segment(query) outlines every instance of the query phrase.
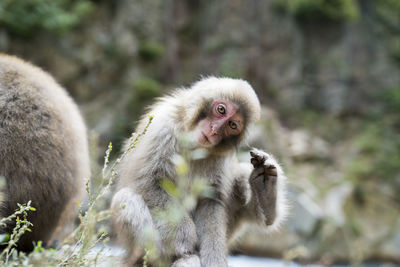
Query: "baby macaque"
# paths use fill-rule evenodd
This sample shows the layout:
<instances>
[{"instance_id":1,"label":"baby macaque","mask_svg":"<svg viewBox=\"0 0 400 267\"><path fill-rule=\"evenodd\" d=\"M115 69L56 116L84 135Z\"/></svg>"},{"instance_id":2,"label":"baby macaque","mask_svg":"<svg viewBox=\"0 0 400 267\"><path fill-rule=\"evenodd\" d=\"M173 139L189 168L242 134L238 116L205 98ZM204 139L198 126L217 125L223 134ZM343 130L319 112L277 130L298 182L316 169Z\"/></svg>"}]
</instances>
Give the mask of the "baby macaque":
<instances>
[{"instance_id":1,"label":"baby macaque","mask_svg":"<svg viewBox=\"0 0 400 267\"><path fill-rule=\"evenodd\" d=\"M139 141L135 149L122 160L120 166L120 181L112 205L116 213L113 220L120 241L128 251L129 264L133 264L137 260L132 249L143 241L145 228L151 226L158 234L158 243L166 257L176 266L227 266L228 241L242 222L254 222L272 228L279 226L287 213L286 204L286 179L281 168L272 156L256 148L251 151L251 162L241 164L236 157L238 147L245 139L247 127L259 119L260 113L259 101L252 87L245 81L237 79L208 77L203 79L187 89L177 89L171 94L160 99L151 107L149 112L154 118L146 133ZM173 158L183 150L178 138L184 134L190 135L194 144L193 149L202 149L207 152L205 157L189 161L188 179L205 178L214 191L214 196L200 198L195 208L187 213L182 221L173 229L154 215L154 211L164 209L171 201L171 197L160 185L160 179L168 179L172 182L176 182L177 176ZM137 132L142 131L147 123L145 117L137 127Z\"/></svg>"}]
</instances>

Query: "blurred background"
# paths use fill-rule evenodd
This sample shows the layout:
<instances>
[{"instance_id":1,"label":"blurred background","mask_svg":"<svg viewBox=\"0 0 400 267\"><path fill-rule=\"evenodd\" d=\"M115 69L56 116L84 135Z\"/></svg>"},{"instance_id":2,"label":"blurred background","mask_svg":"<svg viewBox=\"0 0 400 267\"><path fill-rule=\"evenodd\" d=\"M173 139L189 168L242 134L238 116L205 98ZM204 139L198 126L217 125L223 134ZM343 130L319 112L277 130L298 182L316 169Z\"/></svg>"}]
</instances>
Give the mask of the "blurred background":
<instances>
[{"instance_id":1,"label":"blurred background","mask_svg":"<svg viewBox=\"0 0 400 267\"><path fill-rule=\"evenodd\" d=\"M167 0L0 0L0 52L19 56L40 66L54 76L69 92L78 103L90 129L94 162L101 162L108 142L113 141L115 156L123 140L129 136L144 108L156 97L177 86L188 86L205 74L247 79L256 90L263 106L262 120L251 132L250 144L264 149L276 155L286 171L291 183L291 216L280 232L265 236L260 229L252 228L247 230L232 252L260 256L268 256L300 261L327 264L341 262L357 264L368 261L400 263L400 0L390 0Z\"/></svg>"}]
</instances>

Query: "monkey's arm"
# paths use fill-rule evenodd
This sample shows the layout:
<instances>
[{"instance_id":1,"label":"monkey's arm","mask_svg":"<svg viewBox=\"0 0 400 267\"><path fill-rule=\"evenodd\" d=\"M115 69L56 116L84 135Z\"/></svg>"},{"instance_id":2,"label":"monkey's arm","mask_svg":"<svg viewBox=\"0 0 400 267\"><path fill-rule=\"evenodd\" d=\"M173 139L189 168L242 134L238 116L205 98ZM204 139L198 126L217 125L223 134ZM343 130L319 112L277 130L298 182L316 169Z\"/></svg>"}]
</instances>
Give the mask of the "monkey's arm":
<instances>
[{"instance_id":1,"label":"monkey's arm","mask_svg":"<svg viewBox=\"0 0 400 267\"><path fill-rule=\"evenodd\" d=\"M226 255L227 255L226 236L227 225L226 208L224 204L218 200L214 199L201 199L197 206L195 217L195 222L199 239L199 250L201 266L223 267L227 266Z\"/></svg>"},{"instance_id":2,"label":"monkey's arm","mask_svg":"<svg viewBox=\"0 0 400 267\"><path fill-rule=\"evenodd\" d=\"M152 201L145 202L148 197L136 193L131 189L126 187L117 192L114 197L112 203L112 209L118 213L114 222L120 240L124 242L126 247L130 247L134 250L130 253L134 255L137 248L142 249L151 242L155 244L163 255L171 255L177 259L184 258L193 254L195 244L197 240L196 228L191 218L187 215L177 224L171 224L164 218L159 219L152 216L152 210L158 209L162 209L168 206L171 200L168 194L163 190L154 188L152 197ZM149 230L153 231L153 235L149 235Z\"/></svg>"},{"instance_id":3,"label":"monkey's arm","mask_svg":"<svg viewBox=\"0 0 400 267\"><path fill-rule=\"evenodd\" d=\"M150 211L147 206L142 197L130 188L126 187L116 192L111 203L111 208L113 212L113 225L118 238L128 250L128 256L127 261L132 264L136 263L138 261L143 257L145 252L144 249L147 245L155 244L158 249L162 249L158 234L154 226Z\"/></svg>"},{"instance_id":4,"label":"monkey's arm","mask_svg":"<svg viewBox=\"0 0 400 267\"><path fill-rule=\"evenodd\" d=\"M285 217L287 212L286 195L286 178L280 166L272 156L260 150L254 149L251 152L251 164L247 163L240 163L240 176L236 181L233 193L234 205L240 206L233 208L235 213L233 217L238 222L244 220L248 220L270 226L275 227L279 226Z\"/></svg>"}]
</instances>

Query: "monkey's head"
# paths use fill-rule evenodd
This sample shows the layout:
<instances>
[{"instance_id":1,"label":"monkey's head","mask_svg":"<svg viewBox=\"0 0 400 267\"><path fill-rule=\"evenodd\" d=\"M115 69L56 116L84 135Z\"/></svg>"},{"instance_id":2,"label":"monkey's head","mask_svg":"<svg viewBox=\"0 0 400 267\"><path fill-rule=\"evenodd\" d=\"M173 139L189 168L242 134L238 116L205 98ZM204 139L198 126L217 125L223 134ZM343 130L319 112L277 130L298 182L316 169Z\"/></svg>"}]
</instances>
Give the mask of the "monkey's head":
<instances>
[{"instance_id":1,"label":"monkey's head","mask_svg":"<svg viewBox=\"0 0 400 267\"><path fill-rule=\"evenodd\" d=\"M185 116L184 120L189 123L189 129L193 134L198 147L205 148L212 153L220 153L236 147L243 141L249 124L253 123L259 119L260 115L260 104L258 98L253 89L246 81L238 79L210 77L203 79L192 86L186 93L185 110Z\"/></svg>"}]
</instances>

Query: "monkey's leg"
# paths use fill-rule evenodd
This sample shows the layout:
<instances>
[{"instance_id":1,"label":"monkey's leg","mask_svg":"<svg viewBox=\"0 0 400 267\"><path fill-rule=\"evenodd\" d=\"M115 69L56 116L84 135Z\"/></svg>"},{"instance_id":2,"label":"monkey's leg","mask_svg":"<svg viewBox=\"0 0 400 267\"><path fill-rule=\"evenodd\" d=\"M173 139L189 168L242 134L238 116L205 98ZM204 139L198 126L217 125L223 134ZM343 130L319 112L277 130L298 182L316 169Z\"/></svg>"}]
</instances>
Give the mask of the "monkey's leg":
<instances>
[{"instance_id":1,"label":"monkey's leg","mask_svg":"<svg viewBox=\"0 0 400 267\"><path fill-rule=\"evenodd\" d=\"M161 240L164 248L164 253L170 257L175 259L180 262L185 262L185 258L194 255L195 251L195 246L198 240L196 231L196 227L191 217L187 213L178 223L169 221L169 218L154 218L154 223L155 227L160 235ZM164 201L161 203L164 203L163 207L167 207L170 202L169 196L165 192L161 192L157 195L160 197L159 201ZM179 266L185 266L183 265L176 265ZM182 259L182 261L178 260Z\"/></svg>"},{"instance_id":2,"label":"monkey's leg","mask_svg":"<svg viewBox=\"0 0 400 267\"><path fill-rule=\"evenodd\" d=\"M279 166L276 162L273 157L264 152L259 150L253 149L250 153L252 157L251 162L254 167L249 180L255 199L256 205L262 209L263 220L265 221L266 225L272 225L276 219L277 199L277 190L278 170Z\"/></svg>"},{"instance_id":3,"label":"monkey's leg","mask_svg":"<svg viewBox=\"0 0 400 267\"><path fill-rule=\"evenodd\" d=\"M195 249L195 245L197 242L197 237L196 228L191 218L187 214L178 224L172 223L172 224L162 218L154 220L155 226L160 234L161 239L164 247L164 253L169 260L175 259L172 265L174 267L200 267L200 261L197 255L194 254Z\"/></svg>"},{"instance_id":4,"label":"monkey's leg","mask_svg":"<svg viewBox=\"0 0 400 267\"><path fill-rule=\"evenodd\" d=\"M159 252L152 252L158 255L151 255L157 257L162 249L158 234L154 226L150 212L146 204L140 195L136 193L130 188L123 188L116 193L111 204L113 212L115 213L113 223L116 230L118 240L120 241L127 250L127 262L131 265L140 260L144 255L144 248L155 245Z\"/></svg>"},{"instance_id":5,"label":"monkey's leg","mask_svg":"<svg viewBox=\"0 0 400 267\"><path fill-rule=\"evenodd\" d=\"M210 266L221 267L227 266L227 262L226 255L227 255L226 238L227 222L225 206L218 201L210 199L202 199L198 205L195 216L195 221L200 243L200 254L201 266L206 267Z\"/></svg>"}]
</instances>

